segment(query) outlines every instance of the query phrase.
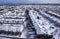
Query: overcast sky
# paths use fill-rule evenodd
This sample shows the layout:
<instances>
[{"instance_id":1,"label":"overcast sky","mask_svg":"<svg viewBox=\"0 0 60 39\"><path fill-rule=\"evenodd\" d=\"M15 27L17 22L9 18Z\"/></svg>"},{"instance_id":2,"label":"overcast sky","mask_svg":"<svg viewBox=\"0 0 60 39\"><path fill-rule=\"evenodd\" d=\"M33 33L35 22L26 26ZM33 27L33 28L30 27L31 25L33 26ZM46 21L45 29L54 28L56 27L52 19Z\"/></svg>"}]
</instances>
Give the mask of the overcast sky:
<instances>
[{"instance_id":1,"label":"overcast sky","mask_svg":"<svg viewBox=\"0 0 60 39\"><path fill-rule=\"evenodd\" d=\"M60 3L60 0L0 0L0 4L24 4L35 3Z\"/></svg>"}]
</instances>

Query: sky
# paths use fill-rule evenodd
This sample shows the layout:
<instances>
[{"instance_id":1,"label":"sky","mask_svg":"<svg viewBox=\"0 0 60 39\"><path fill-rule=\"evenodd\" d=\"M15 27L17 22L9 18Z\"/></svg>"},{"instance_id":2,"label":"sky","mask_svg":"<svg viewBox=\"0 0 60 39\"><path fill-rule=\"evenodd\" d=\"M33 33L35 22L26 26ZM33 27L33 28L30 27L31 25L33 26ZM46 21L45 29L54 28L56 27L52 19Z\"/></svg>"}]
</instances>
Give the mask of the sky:
<instances>
[{"instance_id":1,"label":"sky","mask_svg":"<svg viewBox=\"0 0 60 39\"><path fill-rule=\"evenodd\" d=\"M30 4L37 3L35 4L46 3L60 3L60 0L0 0L0 4Z\"/></svg>"}]
</instances>

